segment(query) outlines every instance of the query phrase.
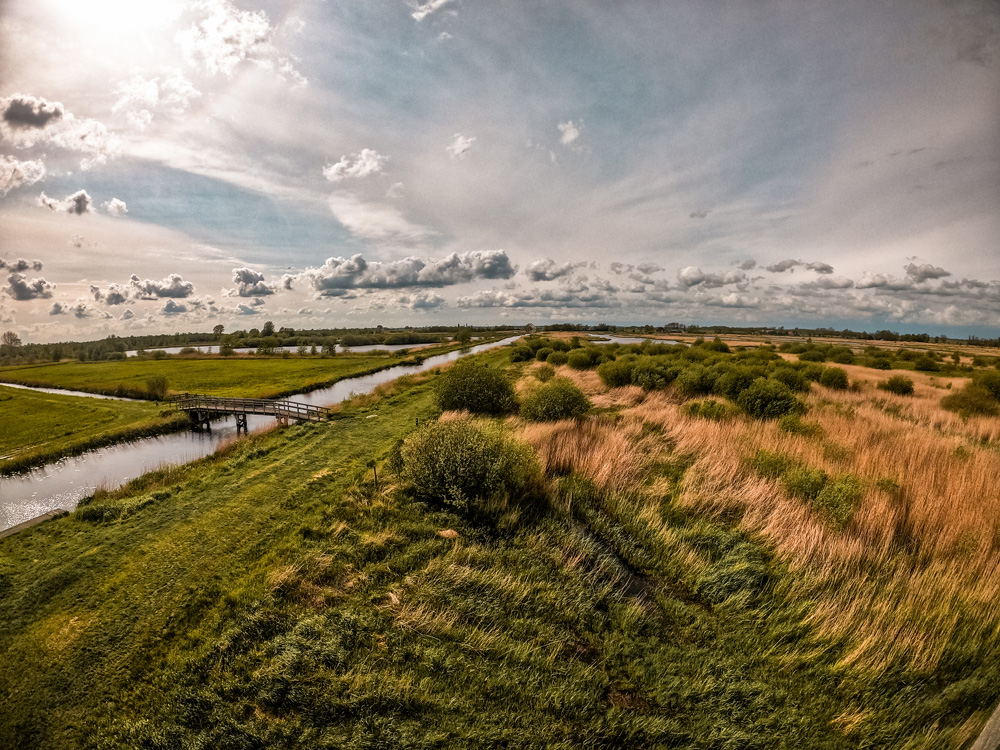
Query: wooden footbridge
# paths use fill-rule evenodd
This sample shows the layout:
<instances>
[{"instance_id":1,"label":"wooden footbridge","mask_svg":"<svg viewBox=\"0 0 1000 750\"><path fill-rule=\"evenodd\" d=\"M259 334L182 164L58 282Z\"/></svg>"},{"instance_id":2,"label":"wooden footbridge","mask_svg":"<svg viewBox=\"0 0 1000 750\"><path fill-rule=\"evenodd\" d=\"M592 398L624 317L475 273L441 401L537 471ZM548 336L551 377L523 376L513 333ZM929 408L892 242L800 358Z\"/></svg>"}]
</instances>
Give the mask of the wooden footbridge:
<instances>
[{"instance_id":1,"label":"wooden footbridge","mask_svg":"<svg viewBox=\"0 0 1000 750\"><path fill-rule=\"evenodd\" d=\"M288 401L242 398L227 398L185 393L172 399L171 404L176 410L188 412L194 429L211 429L210 419L233 415L236 419L238 432L247 432L247 416L251 414L275 417L280 423L287 424L290 420L301 421L327 421L334 413L331 409Z\"/></svg>"}]
</instances>

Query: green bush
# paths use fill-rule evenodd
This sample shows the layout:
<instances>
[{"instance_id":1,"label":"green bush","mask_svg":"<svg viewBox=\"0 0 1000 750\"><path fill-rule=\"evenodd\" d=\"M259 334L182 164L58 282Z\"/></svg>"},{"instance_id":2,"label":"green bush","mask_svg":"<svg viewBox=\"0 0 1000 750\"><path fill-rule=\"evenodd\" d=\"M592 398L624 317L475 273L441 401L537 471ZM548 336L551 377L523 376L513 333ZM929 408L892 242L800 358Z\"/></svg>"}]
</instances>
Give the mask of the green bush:
<instances>
[{"instance_id":1,"label":"green bush","mask_svg":"<svg viewBox=\"0 0 1000 750\"><path fill-rule=\"evenodd\" d=\"M702 346L705 350L722 353L729 353L731 348L717 336L710 342L704 343Z\"/></svg>"},{"instance_id":2,"label":"green bush","mask_svg":"<svg viewBox=\"0 0 1000 750\"><path fill-rule=\"evenodd\" d=\"M634 365L634 360L630 359L618 359L602 363L597 370L598 374L604 384L609 387L622 387L632 384L632 373Z\"/></svg>"},{"instance_id":3,"label":"green bush","mask_svg":"<svg viewBox=\"0 0 1000 750\"><path fill-rule=\"evenodd\" d=\"M682 394L689 397L708 394L712 393L717 376L716 371L696 363L681 370L676 379L677 386Z\"/></svg>"},{"instance_id":4,"label":"green bush","mask_svg":"<svg viewBox=\"0 0 1000 750\"><path fill-rule=\"evenodd\" d=\"M936 372L940 370L940 366L933 358L925 354L918 357L914 360L914 369L919 371Z\"/></svg>"},{"instance_id":5,"label":"green bush","mask_svg":"<svg viewBox=\"0 0 1000 750\"><path fill-rule=\"evenodd\" d=\"M914 393L914 383L911 378L901 375L891 376L888 380L877 383L877 387L882 390L899 395L910 395Z\"/></svg>"},{"instance_id":6,"label":"green bush","mask_svg":"<svg viewBox=\"0 0 1000 750\"><path fill-rule=\"evenodd\" d=\"M747 388L752 384L757 377L752 370L747 367L733 367L722 374L717 378L714 384L714 392L718 394L734 400Z\"/></svg>"},{"instance_id":7,"label":"green bush","mask_svg":"<svg viewBox=\"0 0 1000 750\"><path fill-rule=\"evenodd\" d=\"M591 404L583 392L569 378L556 378L526 398L521 406L521 416L528 421L552 421L579 417L583 415L591 408Z\"/></svg>"},{"instance_id":8,"label":"green bush","mask_svg":"<svg viewBox=\"0 0 1000 750\"><path fill-rule=\"evenodd\" d=\"M632 370L632 383L646 390L661 390L666 388L670 383L674 381L680 371L679 367L672 367L662 360L647 357L643 357L636 361Z\"/></svg>"},{"instance_id":9,"label":"green bush","mask_svg":"<svg viewBox=\"0 0 1000 750\"><path fill-rule=\"evenodd\" d=\"M693 401L685 404L684 411L691 416L716 421L722 420L729 416L730 409L723 403L711 399L703 401Z\"/></svg>"},{"instance_id":10,"label":"green bush","mask_svg":"<svg viewBox=\"0 0 1000 750\"><path fill-rule=\"evenodd\" d=\"M787 386L792 390L798 392L808 392L810 389L810 383L808 378L800 371L790 367L778 367L771 373L770 377L777 381L782 383Z\"/></svg>"},{"instance_id":11,"label":"green bush","mask_svg":"<svg viewBox=\"0 0 1000 750\"><path fill-rule=\"evenodd\" d=\"M941 406L945 409L959 413L962 417L975 416L995 416L1000 415L1000 404L987 389L976 383L969 383L960 390L944 397L941 401Z\"/></svg>"},{"instance_id":12,"label":"green bush","mask_svg":"<svg viewBox=\"0 0 1000 750\"><path fill-rule=\"evenodd\" d=\"M838 347L832 347L827 354L827 359L832 362L839 364L844 364L848 365L853 364L855 358L851 349L847 347Z\"/></svg>"},{"instance_id":13,"label":"green bush","mask_svg":"<svg viewBox=\"0 0 1000 750\"><path fill-rule=\"evenodd\" d=\"M802 421L800 414L788 414L780 418L779 428L782 432L810 437L814 437L822 434L822 427L817 423Z\"/></svg>"},{"instance_id":14,"label":"green bush","mask_svg":"<svg viewBox=\"0 0 1000 750\"><path fill-rule=\"evenodd\" d=\"M818 382L826 368L822 365L818 363L814 363L810 362L805 364L798 369L809 381Z\"/></svg>"},{"instance_id":15,"label":"green bush","mask_svg":"<svg viewBox=\"0 0 1000 750\"><path fill-rule=\"evenodd\" d=\"M544 383L552 379L555 375L555 370L550 364L544 364L533 369L532 374L540 381Z\"/></svg>"},{"instance_id":16,"label":"green bush","mask_svg":"<svg viewBox=\"0 0 1000 750\"><path fill-rule=\"evenodd\" d=\"M863 363L867 368L882 370L888 370L892 369L892 365L891 360L887 357L877 356L873 356L865 359Z\"/></svg>"},{"instance_id":17,"label":"green bush","mask_svg":"<svg viewBox=\"0 0 1000 750\"><path fill-rule=\"evenodd\" d=\"M568 354L567 364L572 368L578 370L582 370L589 369L593 363L589 353L584 349L576 349Z\"/></svg>"},{"instance_id":18,"label":"green bush","mask_svg":"<svg viewBox=\"0 0 1000 750\"><path fill-rule=\"evenodd\" d=\"M539 349L535 352L535 359L543 362L547 360L548 356L554 352L555 350L551 347L546 346Z\"/></svg>"},{"instance_id":19,"label":"green bush","mask_svg":"<svg viewBox=\"0 0 1000 750\"><path fill-rule=\"evenodd\" d=\"M810 469L806 467L796 466L785 471L782 475L782 482L788 493L810 501L815 500L827 482L827 473L821 469Z\"/></svg>"},{"instance_id":20,"label":"green bush","mask_svg":"<svg viewBox=\"0 0 1000 750\"><path fill-rule=\"evenodd\" d=\"M863 487L859 479L851 475L845 475L834 480L827 482L815 497L814 505L827 514L834 524L841 526L847 523L863 493Z\"/></svg>"},{"instance_id":21,"label":"green bush","mask_svg":"<svg viewBox=\"0 0 1000 750\"><path fill-rule=\"evenodd\" d=\"M529 347L521 345L513 347L510 351L510 361L514 363L534 360L534 352Z\"/></svg>"},{"instance_id":22,"label":"green bush","mask_svg":"<svg viewBox=\"0 0 1000 750\"><path fill-rule=\"evenodd\" d=\"M737 405L745 412L752 417L762 419L774 419L789 414L801 413L803 405L786 385L771 379L759 378L737 397Z\"/></svg>"},{"instance_id":23,"label":"green bush","mask_svg":"<svg viewBox=\"0 0 1000 750\"><path fill-rule=\"evenodd\" d=\"M849 384L847 372L841 368L833 367L829 367L824 370L819 380L820 385L830 389L843 390L847 388Z\"/></svg>"},{"instance_id":24,"label":"green bush","mask_svg":"<svg viewBox=\"0 0 1000 750\"><path fill-rule=\"evenodd\" d=\"M824 354L819 350L811 349L801 353L798 357L800 361L819 362L823 362L826 358Z\"/></svg>"},{"instance_id":25,"label":"green bush","mask_svg":"<svg viewBox=\"0 0 1000 750\"><path fill-rule=\"evenodd\" d=\"M150 397L158 401L162 400L166 397L168 390L168 381L165 375L154 375L147 378L146 383L146 390Z\"/></svg>"},{"instance_id":26,"label":"green bush","mask_svg":"<svg viewBox=\"0 0 1000 750\"><path fill-rule=\"evenodd\" d=\"M794 465L793 460L788 456L769 450L761 449L752 457L747 460L748 466L761 476L774 479L778 478L787 470Z\"/></svg>"},{"instance_id":27,"label":"green bush","mask_svg":"<svg viewBox=\"0 0 1000 750\"><path fill-rule=\"evenodd\" d=\"M974 381L977 385L991 394L995 399L1000 400L1000 372L994 371L990 371L977 374Z\"/></svg>"},{"instance_id":28,"label":"green bush","mask_svg":"<svg viewBox=\"0 0 1000 750\"><path fill-rule=\"evenodd\" d=\"M545 361L551 365L558 366L566 364L568 360L568 354L563 351L554 351L550 354L549 354Z\"/></svg>"},{"instance_id":29,"label":"green bush","mask_svg":"<svg viewBox=\"0 0 1000 750\"><path fill-rule=\"evenodd\" d=\"M513 411L517 404L514 388L506 374L503 370L478 364L470 360L460 360L438 378L436 385L436 396L438 404L442 410L466 410L477 414L500 415Z\"/></svg>"},{"instance_id":30,"label":"green bush","mask_svg":"<svg viewBox=\"0 0 1000 750\"><path fill-rule=\"evenodd\" d=\"M506 510L509 505L518 501L533 489L540 475L539 463L533 449L508 435L501 424L466 419L446 422L434 422L411 434L404 442L400 450L403 467L402 475L411 485L413 493L418 499L442 505L468 515L488 515Z\"/></svg>"}]
</instances>

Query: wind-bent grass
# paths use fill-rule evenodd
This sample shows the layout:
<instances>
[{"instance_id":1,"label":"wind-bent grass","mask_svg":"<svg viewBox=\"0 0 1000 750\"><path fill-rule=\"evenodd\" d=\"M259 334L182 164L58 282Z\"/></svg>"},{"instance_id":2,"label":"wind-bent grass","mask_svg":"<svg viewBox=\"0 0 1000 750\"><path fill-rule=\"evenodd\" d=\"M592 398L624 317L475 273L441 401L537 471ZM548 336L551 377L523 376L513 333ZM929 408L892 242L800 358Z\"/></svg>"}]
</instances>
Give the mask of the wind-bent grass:
<instances>
[{"instance_id":1,"label":"wind-bent grass","mask_svg":"<svg viewBox=\"0 0 1000 750\"><path fill-rule=\"evenodd\" d=\"M68 455L125 440L167 432L178 428L185 420L185 415L163 412L162 408L152 403L103 400L0 387L0 474L12 473Z\"/></svg>"},{"instance_id":2,"label":"wind-bent grass","mask_svg":"<svg viewBox=\"0 0 1000 750\"><path fill-rule=\"evenodd\" d=\"M301 392L332 384L344 378L374 372L403 362L412 356L395 353L387 355L343 354L328 358L253 358L249 357L147 360L134 359L104 362L76 362L0 368L0 381L109 394L126 394L140 396L146 392L148 378L159 375L166 376L170 392L187 392L226 397L273 397ZM420 354L438 353L445 349L437 348Z\"/></svg>"}]
</instances>

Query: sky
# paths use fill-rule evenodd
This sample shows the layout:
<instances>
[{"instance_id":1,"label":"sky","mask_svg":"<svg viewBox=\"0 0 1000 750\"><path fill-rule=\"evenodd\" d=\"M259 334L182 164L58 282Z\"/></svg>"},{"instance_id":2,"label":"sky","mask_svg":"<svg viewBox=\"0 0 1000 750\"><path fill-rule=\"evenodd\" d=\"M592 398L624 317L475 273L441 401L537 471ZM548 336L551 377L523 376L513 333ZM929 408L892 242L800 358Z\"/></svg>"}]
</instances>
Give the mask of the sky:
<instances>
[{"instance_id":1,"label":"sky","mask_svg":"<svg viewBox=\"0 0 1000 750\"><path fill-rule=\"evenodd\" d=\"M267 320L292 328L573 322L775 325L993 336L1000 334L1000 3L995 0L760 0L756 2L531 0L303 0L297 3L250 0L1 0L0 5L0 326L33 343L159 332L251 329Z\"/></svg>"}]
</instances>

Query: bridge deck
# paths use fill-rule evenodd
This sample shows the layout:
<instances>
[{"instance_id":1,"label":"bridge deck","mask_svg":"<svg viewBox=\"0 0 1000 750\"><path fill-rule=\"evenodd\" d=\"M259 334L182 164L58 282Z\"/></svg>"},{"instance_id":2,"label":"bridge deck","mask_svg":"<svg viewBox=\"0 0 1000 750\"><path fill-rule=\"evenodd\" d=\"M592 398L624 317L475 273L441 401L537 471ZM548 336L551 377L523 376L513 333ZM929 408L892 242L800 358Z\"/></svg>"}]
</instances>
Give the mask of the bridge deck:
<instances>
[{"instance_id":1,"label":"bridge deck","mask_svg":"<svg viewBox=\"0 0 1000 750\"><path fill-rule=\"evenodd\" d=\"M175 409L195 413L218 415L245 415L249 414L271 416L283 419L290 419L310 421L325 421L334 413L331 409L288 401L262 399L217 397L194 394L184 394L172 400L171 404Z\"/></svg>"}]
</instances>

